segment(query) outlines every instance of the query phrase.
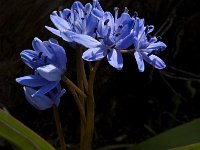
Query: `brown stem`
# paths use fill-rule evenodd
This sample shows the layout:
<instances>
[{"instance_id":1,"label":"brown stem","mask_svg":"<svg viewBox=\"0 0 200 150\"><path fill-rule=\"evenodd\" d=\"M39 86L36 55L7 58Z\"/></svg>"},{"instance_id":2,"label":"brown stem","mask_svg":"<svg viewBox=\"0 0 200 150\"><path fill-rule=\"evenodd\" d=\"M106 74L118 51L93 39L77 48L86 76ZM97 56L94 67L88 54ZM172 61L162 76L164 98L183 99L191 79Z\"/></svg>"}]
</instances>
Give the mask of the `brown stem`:
<instances>
[{"instance_id":1,"label":"brown stem","mask_svg":"<svg viewBox=\"0 0 200 150\"><path fill-rule=\"evenodd\" d=\"M79 47L76 52L76 60L77 76L77 84L79 88L83 91L84 91L84 86L86 90L86 86L88 86L87 80L85 72L84 63L82 57L82 49ZM80 127L80 145L82 145L84 140L85 128L85 126L86 122L83 122L81 118ZM83 96L81 95L79 95L80 102L80 106L82 109L84 113L84 119L85 117L85 100Z\"/></svg>"},{"instance_id":2,"label":"brown stem","mask_svg":"<svg viewBox=\"0 0 200 150\"><path fill-rule=\"evenodd\" d=\"M86 129L84 139L84 143L82 148L81 146L81 150L92 150L92 142L94 130L94 104L95 106L94 99L93 89L94 81L97 69L100 63L100 61L96 62L96 63L94 67L91 67L90 72L88 86L88 97L86 103L86 112L87 110L86 119Z\"/></svg>"},{"instance_id":3,"label":"brown stem","mask_svg":"<svg viewBox=\"0 0 200 150\"><path fill-rule=\"evenodd\" d=\"M56 125L57 131L58 134L61 147L61 150L66 150L66 146L64 138L64 134L61 126L61 123L59 115L58 109L56 105L54 105L53 108L54 117Z\"/></svg>"},{"instance_id":4,"label":"brown stem","mask_svg":"<svg viewBox=\"0 0 200 150\"><path fill-rule=\"evenodd\" d=\"M65 76L62 76L62 80L65 82L68 87L71 87L77 92L85 98L87 97L85 93L78 87L70 80Z\"/></svg>"},{"instance_id":5,"label":"brown stem","mask_svg":"<svg viewBox=\"0 0 200 150\"><path fill-rule=\"evenodd\" d=\"M75 101L76 101L77 107L78 107L81 118L81 119L85 125L86 123L85 112L82 106L82 103L81 103L79 98L76 92L76 90L72 84L70 84L67 82L65 82L69 80L71 82L67 77L63 76L63 80L66 84L68 88L73 96ZM77 88L79 89L78 86ZM85 94L84 95L87 97ZM82 93L81 95L83 95Z\"/></svg>"}]
</instances>

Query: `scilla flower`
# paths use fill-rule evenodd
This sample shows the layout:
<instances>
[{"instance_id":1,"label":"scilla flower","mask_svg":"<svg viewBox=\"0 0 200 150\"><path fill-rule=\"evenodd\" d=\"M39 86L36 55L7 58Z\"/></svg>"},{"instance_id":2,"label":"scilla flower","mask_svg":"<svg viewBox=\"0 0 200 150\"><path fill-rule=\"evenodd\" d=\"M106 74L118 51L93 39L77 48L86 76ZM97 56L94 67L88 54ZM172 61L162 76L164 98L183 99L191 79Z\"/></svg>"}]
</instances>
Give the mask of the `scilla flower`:
<instances>
[{"instance_id":1,"label":"scilla flower","mask_svg":"<svg viewBox=\"0 0 200 150\"><path fill-rule=\"evenodd\" d=\"M120 50L128 48L132 43L131 39L130 32L133 26L134 21L129 15L126 11L118 18L118 10L116 7L115 12L115 19L110 12L105 12L101 18L99 18L99 22L97 28L96 35L97 33L96 39L90 36L86 35L79 34L73 35L71 36L74 41L84 46L89 49L84 52L82 58L85 60L90 61L94 61L99 60L105 57L107 57L109 64L119 70L121 70L123 66L123 59Z\"/></svg>"},{"instance_id":2,"label":"scilla flower","mask_svg":"<svg viewBox=\"0 0 200 150\"><path fill-rule=\"evenodd\" d=\"M30 94L32 98L37 99L39 96L40 98L44 96L44 94L48 94L48 95L53 92L51 91L58 86L61 79L62 74L66 71L66 66L67 60L65 50L60 46L56 40L52 39L51 40L42 42L39 38L35 38L32 43L32 44L34 50L25 50L21 52L21 57L24 63L34 70L32 75L30 75L22 77L16 79L17 82L25 86L25 93L29 93Z\"/></svg>"},{"instance_id":3,"label":"scilla flower","mask_svg":"<svg viewBox=\"0 0 200 150\"><path fill-rule=\"evenodd\" d=\"M47 29L51 32L58 36L62 37L65 41L70 42L72 42L72 38L71 40L70 36L75 33L84 34L88 35L93 36L96 27L98 22L96 21L98 21L91 13L91 12L94 8L99 10L100 12L104 12L103 11L98 1L96 0L95 0L93 4L93 6L89 3L88 3L84 6L80 3L82 2L77 1L73 3L71 9L64 9L63 11L59 11L59 12L54 11L50 17L51 20L57 29L46 26Z\"/></svg>"},{"instance_id":4,"label":"scilla flower","mask_svg":"<svg viewBox=\"0 0 200 150\"><path fill-rule=\"evenodd\" d=\"M160 58L155 55L154 54L158 53L166 48L166 45L158 39L155 37L150 37L149 33L153 31L154 27L152 26L153 25L144 27L144 19L142 19L136 18L134 27L132 31L133 38L133 42L135 49L134 54L138 67L139 71L142 72L144 71L144 60L153 66L158 69L162 69L165 68L166 65L165 64Z\"/></svg>"}]
</instances>

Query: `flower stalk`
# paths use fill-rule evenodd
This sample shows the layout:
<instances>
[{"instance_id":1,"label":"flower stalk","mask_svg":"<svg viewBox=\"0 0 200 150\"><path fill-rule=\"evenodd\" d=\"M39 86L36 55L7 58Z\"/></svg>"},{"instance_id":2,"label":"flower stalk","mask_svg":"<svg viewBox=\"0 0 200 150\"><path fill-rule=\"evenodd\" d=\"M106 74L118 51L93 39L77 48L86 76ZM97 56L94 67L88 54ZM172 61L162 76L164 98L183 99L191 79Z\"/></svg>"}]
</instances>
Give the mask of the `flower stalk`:
<instances>
[{"instance_id":1,"label":"flower stalk","mask_svg":"<svg viewBox=\"0 0 200 150\"><path fill-rule=\"evenodd\" d=\"M96 62L95 66L90 68L90 72L88 84L88 97L86 101L86 127L85 131L84 142L82 146L81 144L81 150L92 150L92 142L94 131L94 117L95 113L94 108L95 104L94 99L93 89L94 81L97 69L98 69L100 62L99 60L98 62Z\"/></svg>"},{"instance_id":2,"label":"flower stalk","mask_svg":"<svg viewBox=\"0 0 200 150\"><path fill-rule=\"evenodd\" d=\"M67 150L66 147L65 140L64 139L64 135L61 125L61 123L59 115L58 109L56 105L54 105L53 108L53 112L56 126L58 135L59 137L60 144L61 146L61 150Z\"/></svg>"}]
</instances>

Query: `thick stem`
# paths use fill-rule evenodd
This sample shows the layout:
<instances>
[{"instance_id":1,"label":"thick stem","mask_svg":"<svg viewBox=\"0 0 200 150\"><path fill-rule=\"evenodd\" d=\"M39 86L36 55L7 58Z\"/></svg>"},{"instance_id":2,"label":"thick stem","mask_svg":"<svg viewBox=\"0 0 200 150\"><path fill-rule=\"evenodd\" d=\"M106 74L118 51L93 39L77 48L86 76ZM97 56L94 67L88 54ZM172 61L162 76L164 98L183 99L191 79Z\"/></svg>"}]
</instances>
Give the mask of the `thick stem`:
<instances>
[{"instance_id":1,"label":"thick stem","mask_svg":"<svg viewBox=\"0 0 200 150\"><path fill-rule=\"evenodd\" d=\"M58 134L61 147L61 150L66 150L66 146L64 138L64 134L61 126L61 123L59 115L58 109L56 105L54 105L53 108L54 117L56 125L57 131Z\"/></svg>"},{"instance_id":2,"label":"thick stem","mask_svg":"<svg viewBox=\"0 0 200 150\"><path fill-rule=\"evenodd\" d=\"M86 87L88 83L87 82L85 71L84 63L82 57L81 59L82 55L82 49L79 47L76 52L76 60L77 76L77 84L79 88L83 91L84 91L84 86ZM87 122L83 122L82 118L81 120L80 125L80 145L82 145L84 140L85 128L85 123ZM84 113L85 116L85 100L83 96L81 95L79 95L80 102L80 106L82 109Z\"/></svg>"},{"instance_id":3,"label":"thick stem","mask_svg":"<svg viewBox=\"0 0 200 150\"><path fill-rule=\"evenodd\" d=\"M88 97L86 103L86 113L87 111L86 118L86 129L84 139L84 143L82 148L81 146L81 150L92 150L92 142L94 131L94 113L95 115L94 108L95 104L94 102L94 98L93 89L94 81L97 69L100 63L100 60L98 63L97 61L94 67L91 67L90 72L88 86Z\"/></svg>"}]
</instances>

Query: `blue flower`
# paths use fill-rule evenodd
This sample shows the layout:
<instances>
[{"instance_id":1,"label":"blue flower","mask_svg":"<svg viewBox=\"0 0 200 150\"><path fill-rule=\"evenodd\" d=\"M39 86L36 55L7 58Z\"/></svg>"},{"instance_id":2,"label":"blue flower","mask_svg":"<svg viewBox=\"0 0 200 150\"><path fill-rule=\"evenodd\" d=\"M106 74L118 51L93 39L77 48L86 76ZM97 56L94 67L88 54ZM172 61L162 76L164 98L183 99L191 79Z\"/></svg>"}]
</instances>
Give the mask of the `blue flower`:
<instances>
[{"instance_id":1,"label":"blue flower","mask_svg":"<svg viewBox=\"0 0 200 150\"><path fill-rule=\"evenodd\" d=\"M61 37L66 41L68 42L72 42L72 40L69 36L75 33L84 34L88 35L93 36L96 27L98 22L97 18L92 15L91 12L94 8L99 10L99 12L97 14L103 11L98 1L96 0L95 0L93 4L93 6L89 3L88 3L84 6L80 3L82 2L77 1L72 4L71 9L64 9L63 11L59 11L59 12L54 11L50 17L51 20L57 29L46 26L47 29L54 34ZM67 31L69 32L64 32Z\"/></svg>"},{"instance_id":2,"label":"blue flower","mask_svg":"<svg viewBox=\"0 0 200 150\"><path fill-rule=\"evenodd\" d=\"M151 24L151 26L144 26L144 19L142 19L136 18L134 27L132 31L133 38L133 42L135 49L134 54L138 67L139 71L142 72L144 71L144 64L143 60L144 60L153 66L158 69L162 69L166 67L165 63L159 57L153 54L156 54L162 51L166 48L166 45L158 39L155 37L150 37L149 33L151 33L152 32L154 28Z\"/></svg>"},{"instance_id":3,"label":"blue flower","mask_svg":"<svg viewBox=\"0 0 200 150\"><path fill-rule=\"evenodd\" d=\"M118 9L115 9L115 19L110 12L105 12L99 20L98 27L97 25L96 37L94 38L90 36L81 34L75 34L70 37L76 42L84 46L89 49L84 52L82 56L83 59L89 61L96 61L101 59L107 56L107 59L110 65L114 67L119 70L121 70L123 66L123 59L120 50L128 48L132 43L132 36L130 36L130 32L133 26L134 21L129 15L127 12L122 13L122 14L118 19Z\"/></svg>"},{"instance_id":4,"label":"blue flower","mask_svg":"<svg viewBox=\"0 0 200 150\"><path fill-rule=\"evenodd\" d=\"M21 52L21 57L24 63L34 70L32 71L34 71L33 75L30 75L22 77L16 79L17 82L25 86L25 87L34 99L36 97L40 97L43 95L47 93L51 93L51 92L55 87L59 86L59 83L61 79L62 74L66 71L66 67L67 59L65 51L58 43L56 40L52 39L51 40L42 42L39 38L35 38L32 43L32 45L34 50L25 50Z\"/></svg>"}]
</instances>

